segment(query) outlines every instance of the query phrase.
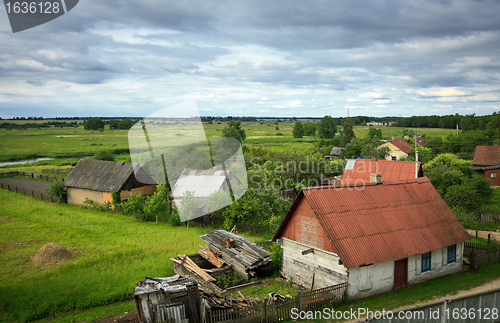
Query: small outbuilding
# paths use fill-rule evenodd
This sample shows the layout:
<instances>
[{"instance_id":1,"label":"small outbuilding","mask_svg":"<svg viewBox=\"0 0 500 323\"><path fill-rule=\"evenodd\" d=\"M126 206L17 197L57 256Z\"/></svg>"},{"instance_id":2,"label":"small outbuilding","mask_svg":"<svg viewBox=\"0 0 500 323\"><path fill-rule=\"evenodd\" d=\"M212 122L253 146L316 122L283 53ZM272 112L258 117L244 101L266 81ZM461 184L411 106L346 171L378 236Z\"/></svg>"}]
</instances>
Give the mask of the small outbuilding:
<instances>
[{"instance_id":1,"label":"small outbuilding","mask_svg":"<svg viewBox=\"0 0 500 323\"><path fill-rule=\"evenodd\" d=\"M402 181L380 183L380 176L373 174L374 183L366 183L360 186L327 186L304 188L298 195L275 234L274 239L281 241L283 252L283 265L282 274L287 278L308 288L320 288L348 282L348 295L350 299L365 297L385 292L403 286L424 281L436 277L461 271L463 267L463 242L471 238L426 177Z\"/></svg>"},{"instance_id":2,"label":"small outbuilding","mask_svg":"<svg viewBox=\"0 0 500 323\"><path fill-rule=\"evenodd\" d=\"M473 170L482 172L484 177L491 180L492 185L496 186L500 186L500 147L497 143L495 146L476 146L473 162Z\"/></svg>"},{"instance_id":3,"label":"small outbuilding","mask_svg":"<svg viewBox=\"0 0 500 323\"><path fill-rule=\"evenodd\" d=\"M112 192L120 192L120 198L123 201L129 198L131 193L146 195L154 194L156 190L156 185L151 185L154 181L146 172L136 164L121 162L81 159L64 181L67 193L67 202L70 204L82 205L86 198L91 199L94 203L101 204L112 200ZM148 178L148 185L137 180L134 171L134 166L141 173L141 177Z\"/></svg>"}]
</instances>

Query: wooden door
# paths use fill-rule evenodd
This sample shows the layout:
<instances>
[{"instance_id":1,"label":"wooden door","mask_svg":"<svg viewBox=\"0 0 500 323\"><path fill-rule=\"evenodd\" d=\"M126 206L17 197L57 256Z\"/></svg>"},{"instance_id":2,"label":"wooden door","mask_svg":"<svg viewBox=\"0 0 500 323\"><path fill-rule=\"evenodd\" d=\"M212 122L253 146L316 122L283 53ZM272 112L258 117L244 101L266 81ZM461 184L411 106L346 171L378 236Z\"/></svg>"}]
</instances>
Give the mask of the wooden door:
<instances>
[{"instance_id":1,"label":"wooden door","mask_svg":"<svg viewBox=\"0 0 500 323\"><path fill-rule=\"evenodd\" d=\"M408 281L408 258L406 258L399 260L395 261L394 272L394 289L396 289L403 286L406 286Z\"/></svg>"}]
</instances>

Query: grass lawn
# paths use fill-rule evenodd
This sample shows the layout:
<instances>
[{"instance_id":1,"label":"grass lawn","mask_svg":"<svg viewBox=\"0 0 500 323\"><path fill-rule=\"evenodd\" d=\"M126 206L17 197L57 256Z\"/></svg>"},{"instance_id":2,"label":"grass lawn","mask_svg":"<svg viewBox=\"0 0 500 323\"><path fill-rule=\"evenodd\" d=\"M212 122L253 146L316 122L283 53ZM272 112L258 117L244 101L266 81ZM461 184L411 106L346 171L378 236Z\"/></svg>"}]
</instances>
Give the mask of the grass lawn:
<instances>
[{"instance_id":1,"label":"grass lawn","mask_svg":"<svg viewBox=\"0 0 500 323\"><path fill-rule=\"evenodd\" d=\"M163 224L141 222L127 216L117 215L112 212L94 212L77 206L40 201L0 189L0 264L0 321L11 322L31 321L49 316L57 318L63 314L75 310L79 311L130 300L137 282L146 276L158 276L163 277L173 275L173 266L169 258L181 254L197 252L202 241L199 236L205 233L208 228L192 227L173 227ZM73 259L66 263L57 265L35 266L29 261L41 247L50 242L56 242L65 246L74 253Z\"/></svg>"}]
</instances>

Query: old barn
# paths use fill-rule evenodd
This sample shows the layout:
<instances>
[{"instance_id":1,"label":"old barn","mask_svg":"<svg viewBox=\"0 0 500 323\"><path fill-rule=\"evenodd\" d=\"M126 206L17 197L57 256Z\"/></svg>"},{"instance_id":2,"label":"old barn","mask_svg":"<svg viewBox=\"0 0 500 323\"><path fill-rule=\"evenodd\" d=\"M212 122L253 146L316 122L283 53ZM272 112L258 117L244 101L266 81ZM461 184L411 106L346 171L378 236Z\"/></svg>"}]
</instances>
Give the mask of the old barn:
<instances>
[{"instance_id":1,"label":"old barn","mask_svg":"<svg viewBox=\"0 0 500 323\"><path fill-rule=\"evenodd\" d=\"M70 204L82 205L86 198L93 200L96 204L101 204L112 200L112 192L120 192L121 201L128 199L131 193L146 195L153 194L156 190L156 185L141 183L135 178L133 163L93 160L81 159L65 180L64 182L67 192L67 202ZM149 183L154 182L144 171L141 171L141 176L149 177Z\"/></svg>"},{"instance_id":2,"label":"old barn","mask_svg":"<svg viewBox=\"0 0 500 323\"><path fill-rule=\"evenodd\" d=\"M466 231L426 177L396 182L370 183L360 186L325 186L302 189L290 208L273 239L280 239L283 250L283 276L309 288L320 288L344 282L349 282L348 292L349 298L360 298L392 290L401 286L460 271L462 270L463 242L470 238ZM378 175L373 179L381 179Z\"/></svg>"},{"instance_id":3,"label":"old barn","mask_svg":"<svg viewBox=\"0 0 500 323\"><path fill-rule=\"evenodd\" d=\"M484 177L490 179L492 185L496 186L500 186L500 147L497 143L495 146L476 146L473 162L473 170L482 172Z\"/></svg>"}]
</instances>

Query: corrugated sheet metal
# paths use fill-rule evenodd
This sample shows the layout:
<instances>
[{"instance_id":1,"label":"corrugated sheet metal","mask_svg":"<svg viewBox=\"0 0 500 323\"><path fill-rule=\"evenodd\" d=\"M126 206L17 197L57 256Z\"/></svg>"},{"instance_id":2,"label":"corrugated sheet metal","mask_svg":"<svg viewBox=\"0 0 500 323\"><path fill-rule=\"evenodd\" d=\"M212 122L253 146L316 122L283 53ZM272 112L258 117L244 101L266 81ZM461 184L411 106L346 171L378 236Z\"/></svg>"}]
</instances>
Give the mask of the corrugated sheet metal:
<instances>
[{"instance_id":1,"label":"corrugated sheet metal","mask_svg":"<svg viewBox=\"0 0 500 323\"><path fill-rule=\"evenodd\" d=\"M470 237L427 178L422 178L377 185L366 185L360 190L350 186L340 188L336 187L306 188L300 192L277 232L274 238L278 239L292 217L295 209L301 200L305 198L314 211L329 239L346 267L351 267L424 253L468 240Z\"/></svg>"},{"instance_id":2,"label":"corrugated sheet metal","mask_svg":"<svg viewBox=\"0 0 500 323\"><path fill-rule=\"evenodd\" d=\"M359 159L355 160L348 160L345 167L340 184L354 184L358 185L370 182L370 173L382 173L382 182L387 181L400 181L415 178L415 162L405 161L395 161L381 160L373 161L369 159ZM421 163L419 163L419 176L422 176Z\"/></svg>"},{"instance_id":3,"label":"corrugated sheet metal","mask_svg":"<svg viewBox=\"0 0 500 323\"><path fill-rule=\"evenodd\" d=\"M500 165L500 146L476 146L473 162L473 166L487 166Z\"/></svg>"},{"instance_id":4,"label":"corrugated sheet metal","mask_svg":"<svg viewBox=\"0 0 500 323\"><path fill-rule=\"evenodd\" d=\"M108 161L93 160L81 159L65 180L64 182L65 186L105 192L109 192L118 191L122 189L130 190L132 188L145 185L135 180L134 172L132 163L127 163ZM148 176L150 183L155 182L144 172L144 176ZM123 188L127 181L129 181L129 187Z\"/></svg>"}]
</instances>

